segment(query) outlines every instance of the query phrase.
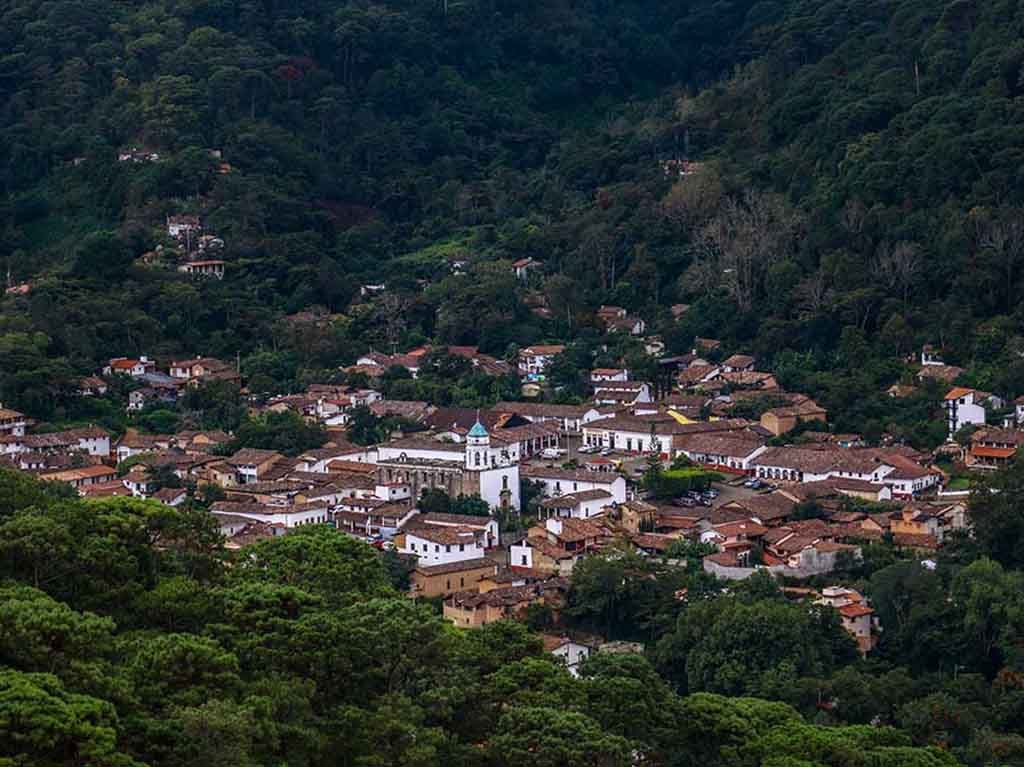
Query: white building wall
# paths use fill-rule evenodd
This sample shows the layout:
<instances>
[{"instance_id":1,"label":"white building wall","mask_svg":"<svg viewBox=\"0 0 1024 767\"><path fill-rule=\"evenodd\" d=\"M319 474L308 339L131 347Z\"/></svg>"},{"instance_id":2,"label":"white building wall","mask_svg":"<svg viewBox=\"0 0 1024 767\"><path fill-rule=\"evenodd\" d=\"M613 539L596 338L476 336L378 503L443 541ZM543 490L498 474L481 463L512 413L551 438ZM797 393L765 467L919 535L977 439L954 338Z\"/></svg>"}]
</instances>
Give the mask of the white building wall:
<instances>
[{"instance_id":1,"label":"white building wall","mask_svg":"<svg viewBox=\"0 0 1024 767\"><path fill-rule=\"evenodd\" d=\"M578 667L580 663L590 657L591 652L591 648L574 642L567 642L567 643L553 650L552 654L562 659L571 675L575 677L579 676L579 671Z\"/></svg>"},{"instance_id":2,"label":"white building wall","mask_svg":"<svg viewBox=\"0 0 1024 767\"><path fill-rule=\"evenodd\" d=\"M510 556L510 567L518 567L533 568L533 549L525 544L514 544L509 548Z\"/></svg>"},{"instance_id":3,"label":"white building wall","mask_svg":"<svg viewBox=\"0 0 1024 767\"><path fill-rule=\"evenodd\" d=\"M652 439L650 431L642 432L602 428L598 425L594 426L584 425L583 430L583 443L587 445L594 445L611 448L618 451L640 454L652 451ZM664 453L668 450L672 437L655 434L653 441L657 443L658 452Z\"/></svg>"},{"instance_id":4,"label":"white building wall","mask_svg":"<svg viewBox=\"0 0 1024 767\"><path fill-rule=\"evenodd\" d=\"M399 550L403 553L416 555L421 564L445 564L480 558L485 556L485 549L475 540L469 540L465 543L455 544L442 544L433 542L410 533L406 533L404 546Z\"/></svg>"},{"instance_id":5,"label":"white building wall","mask_svg":"<svg viewBox=\"0 0 1024 767\"><path fill-rule=\"evenodd\" d=\"M715 464L743 470L751 470L751 462L757 457L767 450L767 446L760 446L746 456L728 456L682 449L675 452L685 456L690 460L696 463L709 464Z\"/></svg>"},{"instance_id":6,"label":"white building wall","mask_svg":"<svg viewBox=\"0 0 1024 767\"><path fill-rule=\"evenodd\" d=\"M575 516L579 516L582 518L588 518L600 515L605 507L613 502L611 498L604 498L581 502L578 508L573 510Z\"/></svg>"},{"instance_id":7,"label":"white building wall","mask_svg":"<svg viewBox=\"0 0 1024 767\"><path fill-rule=\"evenodd\" d=\"M107 457L110 455L110 441L109 436L91 438L79 438L79 449L88 452L90 456Z\"/></svg>"},{"instance_id":8,"label":"white building wall","mask_svg":"<svg viewBox=\"0 0 1024 767\"><path fill-rule=\"evenodd\" d=\"M605 502L626 503L626 483L624 478L619 476L609 483L606 478L602 477L604 481L598 482L585 479L565 479L532 476L528 478L542 485L545 496L551 497L564 495L582 491L598 489L608 491L613 497Z\"/></svg>"},{"instance_id":9,"label":"white building wall","mask_svg":"<svg viewBox=\"0 0 1024 767\"><path fill-rule=\"evenodd\" d=\"M291 528L311 524L316 524L329 521L329 510L325 507L299 511L283 506L280 511L275 510L268 513L253 513L231 510L230 515L237 517L244 517L248 519L273 525L278 524Z\"/></svg>"},{"instance_id":10,"label":"white building wall","mask_svg":"<svg viewBox=\"0 0 1024 767\"><path fill-rule=\"evenodd\" d=\"M954 433L967 424L984 425L986 415L984 407L973 403L973 397L966 397L963 405L957 400L952 400L949 406L951 411L950 424L950 434Z\"/></svg>"},{"instance_id":11,"label":"white building wall","mask_svg":"<svg viewBox=\"0 0 1024 767\"><path fill-rule=\"evenodd\" d=\"M383 444L377 447L377 461L399 460L403 454L409 461L422 460L441 460L463 462L466 456L462 449L454 449L447 447L442 443L438 443L438 448L405 448ZM345 460L358 460L358 459L346 457Z\"/></svg>"},{"instance_id":12,"label":"white building wall","mask_svg":"<svg viewBox=\"0 0 1024 767\"><path fill-rule=\"evenodd\" d=\"M500 507L501 501L501 494L506 488L510 493L510 507L516 510L520 509L519 465L513 465L480 472L480 497L490 505L492 509Z\"/></svg>"}]
</instances>

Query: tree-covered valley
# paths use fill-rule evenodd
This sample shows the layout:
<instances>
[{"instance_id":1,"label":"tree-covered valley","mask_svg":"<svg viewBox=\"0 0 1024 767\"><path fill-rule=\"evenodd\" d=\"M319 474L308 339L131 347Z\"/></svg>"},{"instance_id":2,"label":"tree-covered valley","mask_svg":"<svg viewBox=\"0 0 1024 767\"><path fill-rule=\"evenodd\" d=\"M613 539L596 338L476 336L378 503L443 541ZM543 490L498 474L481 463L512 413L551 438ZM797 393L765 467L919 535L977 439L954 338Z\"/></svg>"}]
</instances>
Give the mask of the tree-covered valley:
<instances>
[{"instance_id":1,"label":"tree-covered valley","mask_svg":"<svg viewBox=\"0 0 1024 767\"><path fill-rule=\"evenodd\" d=\"M640 383L660 380L652 336L670 358L714 338L720 352L751 354L780 389L812 396L830 425L800 425L868 445L929 452L952 436L939 402L953 380L919 381L917 359L926 343L961 373L954 382L996 393L1010 404L1024 389L1024 2L963 0L547 0L264 0L0 0L0 408L28 418L32 438L89 425L138 440L202 429L222 433L210 457L274 450L294 461L338 438L356 451L423 428L398 411L376 416L362 403L331 431L295 412L269 411L271 397L343 384L354 394L370 384L354 363L369 352L425 351L418 377L392 364L373 382L385 400L475 411L526 397L512 366L528 345L558 345L539 396L547 404L581 404L595 368L628 368ZM82 499L68 486L0 467L0 767L328 767L670 767L997 767L1024 764L1024 463L985 478L955 476L971 525L925 555L884 533L833 578L863 591L882 621L878 647L864 658L832 610L795 600L767 576L726 584L701 569L707 543L680 542L675 566L624 545L582 560L566 580L560 625L548 609L462 631L443 618L441 603L407 598L409 574L398 557L317 522L242 548L227 547L210 509L225 493L177 481L164 464L159 484L189 496L181 507L130 498ZM106 374L101 397L82 386L115 357L165 362L213 357L227 376L185 386L174 406L125 407L143 384ZM594 654L574 675L545 651L540 632L565 629L643 645L642 652ZM698 404L699 420L755 419L788 403L769 397L720 415ZM646 322L645 340L612 330L597 311L610 305ZM439 512L489 510L479 497L435 493ZM114 484L145 471L146 458L119 459ZM797 503L800 522L813 524L825 514L813 499ZM883 513L861 497L828 513ZM645 492L643 466L630 491Z\"/></svg>"}]
</instances>

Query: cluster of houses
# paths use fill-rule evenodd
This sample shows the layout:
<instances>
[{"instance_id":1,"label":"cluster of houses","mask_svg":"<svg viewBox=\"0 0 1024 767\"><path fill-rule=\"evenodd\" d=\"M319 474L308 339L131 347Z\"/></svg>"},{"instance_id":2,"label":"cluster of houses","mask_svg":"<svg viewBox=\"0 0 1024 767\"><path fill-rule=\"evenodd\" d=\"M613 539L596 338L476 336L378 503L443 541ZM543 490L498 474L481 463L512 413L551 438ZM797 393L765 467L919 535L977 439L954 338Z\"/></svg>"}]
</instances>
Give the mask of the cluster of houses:
<instances>
[{"instance_id":1,"label":"cluster of houses","mask_svg":"<svg viewBox=\"0 0 1024 767\"><path fill-rule=\"evenodd\" d=\"M103 377L110 378L116 376L130 379L138 385L129 392L127 406L128 412L138 412L153 404L175 404L184 388L197 386L204 382L217 381L227 381L240 384L241 380L237 365L212 357L199 356L192 358L170 361L162 365L145 355L137 357L117 357L109 360L100 372ZM107 385L103 378L91 376L79 380L79 394L83 396L100 396L106 393Z\"/></svg>"},{"instance_id":2,"label":"cluster of houses","mask_svg":"<svg viewBox=\"0 0 1024 767\"><path fill-rule=\"evenodd\" d=\"M292 412L327 429L328 444L295 456L249 447L231 450L231 435L214 430L147 435L131 429L118 439L95 427L33 434L30 418L0 406L0 461L46 480L68 482L84 496L132 495L178 506L207 484L220 489L209 509L232 548L311 524L325 524L397 552L411 563L410 596L442 600L446 618L467 629L522 614L532 605L543 605L556 616L565 604L569 576L580 561L596 553L625 548L670 561L691 544L704 544L703 570L723 579L744 579L761 569L788 578L820 577L857 561L866 543L884 540L929 557L951 532L968 527L964 499L940 493L945 477L929 455L901 445L868 446L858 435L825 432L827 412L806 395L786 391L747 354L723 355L719 341L698 338L691 353L660 361L659 381L635 380L627 368L594 368L589 374L591 397L581 405L507 401L480 410L385 398L372 382L397 365L418 376L433 350L426 345L401 354L367 353L345 372L365 374L363 386L312 384L299 394L274 397L251 407L258 412ZM240 382L237 367L209 356L158 362L142 356L111 358L99 375L80 380L81 396L103 395L114 376L133 380L127 408L138 411L155 401L175 402L182 389L216 379ZM1021 440L1024 400L1004 420L990 426L992 394L955 386L944 401L950 432L976 425L963 457L970 468L996 469L1012 459ZM644 496L636 467L656 458L665 463L681 460L722 473L736 488L713 505L680 499L656 503ZM483 373L541 381L561 346L523 347L514 366L471 347L445 347ZM814 598L835 608L865 653L877 638L877 622L862 596L851 590L834 586ZM351 444L346 431L357 407L401 425L373 446ZM423 512L419 501L433 490L452 498L479 497L491 516ZM552 647L571 667L595 649L564 637L552 637ZM643 332L643 326L617 307L601 307L600 318L623 333ZM533 524L515 533L499 529L499 521L521 512L528 489ZM941 367L933 359L921 369Z\"/></svg>"},{"instance_id":3,"label":"cluster of houses","mask_svg":"<svg viewBox=\"0 0 1024 767\"><path fill-rule=\"evenodd\" d=\"M347 374L361 373L372 379L378 378L391 368L400 367L408 371L412 378L418 378L421 369L434 349L429 345L423 345L401 354L388 354L372 351L358 358L354 364L343 369ZM504 361L480 352L477 346L453 346L442 347L449 354L468 360L473 370L489 376L503 376L512 373L513 369L511 365Z\"/></svg>"},{"instance_id":4,"label":"cluster of houses","mask_svg":"<svg viewBox=\"0 0 1024 767\"><path fill-rule=\"evenodd\" d=\"M224 240L214 234L205 232L203 224L199 216L191 215L173 215L166 218L165 224L167 237L174 242L170 249L158 244L154 250L144 253L139 259L140 265L155 267L160 266L169 267L175 265L178 272L191 277L200 278L224 279L226 263L222 252L226 246Z\"/></svg>"}]
</instances>

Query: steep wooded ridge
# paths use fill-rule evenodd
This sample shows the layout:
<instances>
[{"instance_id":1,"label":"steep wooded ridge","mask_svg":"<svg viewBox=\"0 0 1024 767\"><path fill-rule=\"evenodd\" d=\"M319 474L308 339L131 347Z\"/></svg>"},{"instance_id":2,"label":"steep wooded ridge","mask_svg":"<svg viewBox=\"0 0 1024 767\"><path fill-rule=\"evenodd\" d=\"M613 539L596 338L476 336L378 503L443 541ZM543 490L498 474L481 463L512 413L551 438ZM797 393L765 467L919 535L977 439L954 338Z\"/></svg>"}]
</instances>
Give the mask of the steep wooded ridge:
<instances>
[{"instance_id":1,"label":"steep wooded ridge","mask_svg":"<svg viewBox=\"0 0 1024 767\"><path fill-rule=\"evenodd\" d=\"M804 386L850 426L887 425L859 406L901 375L896 359L924 341L944 343L947 361L970 365L975 384L1013 395L1024 392L1024 372L1017 360L1022 233L1021 3L901 2L432 3L4 3L0 20L0 177L4 190L0 260L16 283L30 281L33 291L0 304L0 396L39 417L59 411L70 380L112 353L243 355L243 368L286 390L309 370L334 369L367 348L420 342L473 343L500 357L511 345L587 335L600 302L642 312L674 351L687 349L694 334L718 336L762 355L791 387ZM228 277L203 283L138 260L166 239L166 216L197 213L207 231L224 240ZM348 315L315 338L296 340L275 325L281 316L315 305ZM552 310L549 319L530 311L507 263L528 256L543 263L531 288ZM393 299L349 310L361 283L384 283ZM678 300L696 306L682 323L670 323L665 307ZM665 162L685 158L702 164L683 179ZM133 149L159 160L120 161Z\"/></svg>"}]
</instances>

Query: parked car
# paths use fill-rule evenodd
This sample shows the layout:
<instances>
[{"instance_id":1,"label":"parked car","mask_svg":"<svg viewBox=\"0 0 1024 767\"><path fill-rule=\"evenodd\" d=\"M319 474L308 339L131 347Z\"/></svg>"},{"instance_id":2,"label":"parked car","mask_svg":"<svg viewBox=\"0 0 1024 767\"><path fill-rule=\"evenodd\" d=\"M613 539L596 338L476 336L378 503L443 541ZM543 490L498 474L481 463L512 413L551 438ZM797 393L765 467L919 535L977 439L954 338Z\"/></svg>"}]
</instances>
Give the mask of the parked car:
<instances>
[{"instance_id":1,"label":"parked car","mask_svg":"<svg viewBox=\"0 0 1024 767\"><path fill-rule=\"evenodd\" d=\"M751 489L760 489L765 485L760 479L754 478L744 482L744 486Z\"/></svg>"},{"instance_id":2,"label":"parked car","mask_svg":"<svg viewBox=\"0 0 1024 767\"><path fill-rule=\"evenodd\" d=\"M600 451L600 455L606 457L611 455L613 451L611 448L606 447Z\"/></svg>"},{"instance_id":3,"label":"parked car","mask_svg":"<svg viewBox=\"0 0 1024 767\"><path fill-rule=\"evenodd\" d=\"M584 445L579 448L577 452L581 454L589 454L594 452L598 449L596 447L588 445Z\"/></svg>"}]
</instances>

